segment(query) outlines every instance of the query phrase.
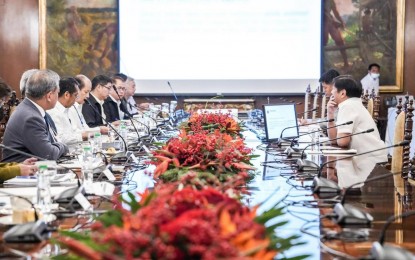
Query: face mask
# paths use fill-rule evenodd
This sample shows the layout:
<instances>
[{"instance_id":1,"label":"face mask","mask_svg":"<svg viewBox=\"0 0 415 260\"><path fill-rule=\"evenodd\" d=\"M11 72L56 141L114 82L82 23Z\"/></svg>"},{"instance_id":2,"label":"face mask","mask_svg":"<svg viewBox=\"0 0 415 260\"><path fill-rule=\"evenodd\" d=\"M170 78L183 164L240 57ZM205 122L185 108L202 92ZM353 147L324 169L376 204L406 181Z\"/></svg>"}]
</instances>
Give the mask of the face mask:
<instances>
[{"instance_id":1,"label":"face mask","mask_svg":"<svg viewBox=\"0 0 415 260\"><path fill-rule=\"evenodd\" d=\"M376 73L371 73L371 77L374 79L375 79L379 78L380 74Z\"/></svg>"}]
</instances>

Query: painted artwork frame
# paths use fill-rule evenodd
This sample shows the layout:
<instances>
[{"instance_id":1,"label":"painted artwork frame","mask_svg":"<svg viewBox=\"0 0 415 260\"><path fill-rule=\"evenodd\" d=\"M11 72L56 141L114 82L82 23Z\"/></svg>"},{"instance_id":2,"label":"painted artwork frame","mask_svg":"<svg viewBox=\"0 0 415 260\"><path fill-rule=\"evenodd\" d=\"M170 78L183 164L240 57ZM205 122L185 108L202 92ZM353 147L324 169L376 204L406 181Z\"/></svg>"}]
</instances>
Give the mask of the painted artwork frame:
<instances>
[{"instance_id":1,"label":"painted artwork frame","mask_svg":"<svg viewBox=\"0 0 415 260\"><path fill-rule=\"evenodd\" d=\"M83 74L91 78L101 74L109 75L108 74L119 72L118 41L118 0L112 0L84 1L82 0L40 0L39 3L39 68L43 69L47 68L55 71L61 76L74 76L78 74Z\"/></svg>"},{"instance_id":2,"label":"painted artwork frame","mask_svg":"<svg viewBox=\"0 0 415 260\"><path fill-rule=\"evenodd\" d=\"M323 17L322 40L323 72L332 68L338 70L342 74L352 75L356 79L360 81L368 72L368 65L375 62L381 66L380 89L380 93L394 93L403 91L403 82L405 19L405 0L323 0ZM334 8L337 9L338 16L336 16Z\"/></svg>"}]
</instances>

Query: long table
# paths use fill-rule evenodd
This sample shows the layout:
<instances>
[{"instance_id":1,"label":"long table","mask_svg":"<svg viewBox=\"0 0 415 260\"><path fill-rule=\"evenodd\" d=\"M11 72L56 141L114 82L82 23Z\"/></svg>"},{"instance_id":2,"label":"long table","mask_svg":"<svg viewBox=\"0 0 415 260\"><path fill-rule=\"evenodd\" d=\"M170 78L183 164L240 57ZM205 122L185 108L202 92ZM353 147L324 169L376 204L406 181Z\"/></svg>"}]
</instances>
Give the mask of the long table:
<instances>
[{"instance_id":1,"label":"long table","mask_svg":"<svg viewBox=\"0 0 415 260\"><path fill-rule=\"evenodd\" d=\"M277 228L275 232L282 236L300 235L299 241L306 243L292 248L285 253L288 257L303 254L309 254L308 259L332 259L335 254L350 257L362 257L368 255L373 242L377 241L383 226L387 218L413 209L413 188L408 182L396 177L390 177L369 183L363 186L360 193L355 190L353 194L347 195L346 201L371 214L374 219L373 224L366 228L342 228L326 217L332 213L332 204L320 201L319 197L313 194L307 186L311 184L310 179L295 178L291 169L280 163L274 163L276 155L266 151L266 145L262 145L253 133L247 131L245 135L247 144L255 149L255 153L261 155L254 162L258 170L256 177L249 185L250 195L245 197L243 201L252 206L260 204L259 213L277 204L284 205L286 214L282 218L290 222L283 227ZM414 230L415 222L410 218L406 218L391 225L387 233L386 242L396 244L415 253ZM37 244L3 244L0 250L0 256L22 254L28 254L38 256L61 252L61 247L45 242ZM82 215L58 220L53 224L60 228L81 228L84 223L90 221L90 216ZM98 209L110 208L111 204L95 196L93 203ZM141 185L121 186L117 191L133 191L144 187ZM383 167L379 166L375 168L370 177L389 172ZM142 175L138 174L130 175L131 181L139 184L143 182ZM337 168L337 174L347 174L348 167ZM319 163L327 159L322 156L314 156ZM324 207L316 207L317 203ZM268 162L265 167L263 162ZM343 236L343 240L338 238Z\"/></svg>"}]
</instances>

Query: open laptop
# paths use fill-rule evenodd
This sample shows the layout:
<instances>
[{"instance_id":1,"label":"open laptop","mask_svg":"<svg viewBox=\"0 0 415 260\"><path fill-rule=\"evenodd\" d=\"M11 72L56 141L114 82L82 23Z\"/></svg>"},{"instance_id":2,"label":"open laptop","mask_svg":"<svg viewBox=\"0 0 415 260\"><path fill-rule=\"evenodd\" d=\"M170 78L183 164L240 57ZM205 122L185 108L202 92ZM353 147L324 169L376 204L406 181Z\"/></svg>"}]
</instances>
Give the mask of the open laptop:
<instances>
[{"instance_id":1,"label":"open laptop","mask_svg":"<svg viewBox=\"0 0 415 260\"><path fill-rule=\"evenodd\" d=\"M271 104L263 105L264 118L266 137L266 141L273 142L280 141L281 134L283 131L282 137L285 139L291 139L296 137L299 135L298 130L297 117L296 108L295 104L277 104L273 105Z\"/></svg>"}]
</instances>

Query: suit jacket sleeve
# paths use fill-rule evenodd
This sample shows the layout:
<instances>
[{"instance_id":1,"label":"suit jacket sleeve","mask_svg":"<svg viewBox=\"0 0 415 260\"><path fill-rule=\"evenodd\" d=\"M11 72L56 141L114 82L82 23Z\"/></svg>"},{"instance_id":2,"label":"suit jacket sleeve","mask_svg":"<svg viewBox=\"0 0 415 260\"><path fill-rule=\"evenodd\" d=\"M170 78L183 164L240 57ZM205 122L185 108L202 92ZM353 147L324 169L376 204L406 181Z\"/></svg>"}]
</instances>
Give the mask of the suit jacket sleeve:
<instances>
[{"instance_id":1,"label":"suit jacket sleeve","mask_svg":"<svg viewBox=\"0 0 415 260\"><path fill-rule=\"evenodd\" d=\"M82 113L84 117L85 121L88 126L92 128L93 127L101 126L103 124L98 123L96 119L96 113L92 107L88 104L84 104L82 107ZM93 103L92 105L94 105Z\"/></svg>"},{"instance_id":2,"label":"suit jacket sleeve","mask_svg":"<svg viewBox=\"0 0 415 260\"><path fill-rule=\"evenodd\" d=\"M52 160L57 160L63 155L68 152L68 148L65 144L58 142L51 143L49 139L48 134L43 118L39 117L30 117L25 124L25 129L31 129L25 133L23 137L23 142L28 150L32 153L44 158Z\"/></svg>"}]
</instances>

